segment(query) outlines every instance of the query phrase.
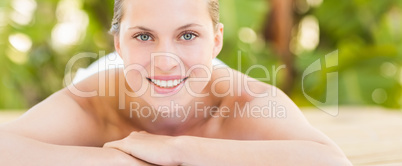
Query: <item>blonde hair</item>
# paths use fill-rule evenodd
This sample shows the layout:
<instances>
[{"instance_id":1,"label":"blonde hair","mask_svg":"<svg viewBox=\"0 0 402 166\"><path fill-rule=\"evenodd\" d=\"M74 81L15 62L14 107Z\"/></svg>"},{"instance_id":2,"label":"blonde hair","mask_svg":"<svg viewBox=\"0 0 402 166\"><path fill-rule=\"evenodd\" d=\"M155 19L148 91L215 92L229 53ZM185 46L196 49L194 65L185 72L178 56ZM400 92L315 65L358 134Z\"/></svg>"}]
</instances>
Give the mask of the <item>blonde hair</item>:
<instances>
[{"instance_id":1,"label":"blonde hair","mask_svg":"<svg viewBox=\"0 0 402 166\"><path fill-rule=\"evenodd\" d=\"M114 7L114 14L111 27L110 32L112 35L116 35L119 34L120 29L120 25L122 18L124 14L123 6L124 0L115 0ZM208 5L209 11L213 24L215 28L214 27L215 31L219 22L219 0L208 0Z\"/></svg>"}]
</instances>

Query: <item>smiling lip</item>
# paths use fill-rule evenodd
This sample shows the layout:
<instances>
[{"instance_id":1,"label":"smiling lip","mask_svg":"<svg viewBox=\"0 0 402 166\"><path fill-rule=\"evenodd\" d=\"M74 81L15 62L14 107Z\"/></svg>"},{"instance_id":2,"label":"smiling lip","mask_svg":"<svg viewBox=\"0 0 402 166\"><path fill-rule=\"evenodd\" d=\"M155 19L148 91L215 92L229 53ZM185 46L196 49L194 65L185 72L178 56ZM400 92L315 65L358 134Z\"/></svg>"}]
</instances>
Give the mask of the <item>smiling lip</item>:
<instances>
[{"instance_id":1,"label":"smiling lip","mask_svg":"<svg viewBox=\"0 0 402 166\"><path fill-rule=\"evenodd\" d=\"M151 84L154 88L155 92L162 94L175 93L180 90L184 83L188 78L189 77L177 76L153 76L146 79L151 83Z\"/></svg>"},{"instance_id":2,"label":"smiling lip","mask_svg":"<svg viewBox=\"0 0 402 166\"><path fill-rule=\"evenodd\" d=\"M150 76L152 77L148 77L148 79L161 80L169 80L182 79L189 78L185 76Z\"/></svg>"}]
</instances>

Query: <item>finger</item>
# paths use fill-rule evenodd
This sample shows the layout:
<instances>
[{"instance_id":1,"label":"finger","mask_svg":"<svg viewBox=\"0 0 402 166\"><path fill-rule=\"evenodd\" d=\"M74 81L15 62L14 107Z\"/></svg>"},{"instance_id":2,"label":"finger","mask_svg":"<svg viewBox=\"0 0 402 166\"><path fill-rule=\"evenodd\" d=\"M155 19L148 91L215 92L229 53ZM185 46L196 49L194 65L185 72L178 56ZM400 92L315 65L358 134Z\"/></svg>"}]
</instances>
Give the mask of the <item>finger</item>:
<instances>
[{"instance_id":1,"label":"finger","mask_svg":"<svg viewBox=\"0 0 402 166\"><path fill-rule=\"evenodd\" d=\"M117 141L116 141L105 143L103 147L106 148L113 148L124 152L127 153L131 154L131 152L127 146L124 146L125 142L124 144L125 141L121 140Z\"/></svg>"},{"instance_id":2,"label":"finger","mask_svg":"<svg viewBox=\"0 0 402 166\"><path fill-rule=\"evenodd\" d=\"M112 141L114 142L108 142L103 145L103 147L112 148L116 147L116 141Z\"/></svg>"},{"instance_id":3,"label":"finger","mask_svg":"<svg viewBox=\"0 0 402 166\"><path fill-rule=\"evenodd\" d=\"M117 149L126 153L130 154L134 156L136 156L135 152L136 153L138 152L136 144L135 137L128 137L121 140L114 141L104 144L104 147Z\"/></svg>"},{"instance_id":4,"label":"finger","mask_svg":"<svg viewBox=\"0 0 402 166\"><path fill-rule=\"evenodd\" d=\"M145 134L150 134L146 131L141 131L138 133Z\"/></svg>"}]
</instances>

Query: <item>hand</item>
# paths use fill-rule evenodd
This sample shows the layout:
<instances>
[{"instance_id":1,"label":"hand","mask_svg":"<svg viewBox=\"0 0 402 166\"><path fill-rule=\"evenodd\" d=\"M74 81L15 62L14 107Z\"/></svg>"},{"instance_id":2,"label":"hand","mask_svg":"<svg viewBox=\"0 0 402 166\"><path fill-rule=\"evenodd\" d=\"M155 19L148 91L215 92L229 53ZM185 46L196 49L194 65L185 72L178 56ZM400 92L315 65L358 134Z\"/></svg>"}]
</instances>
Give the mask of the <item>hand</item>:
<instances>
[{"instance_id":1,"label":"hand","mask_svg":"<svg viewBox=\"0 0 402 166\"><path fill-rule=\"evenodd\" d=\"M120 150L147 162L159 165L180 165L181 163L177 160L176 156L178 156L177 148L175 146L175 141L177 137L150 134L145 132L132 132L129 136L121 140L110 142L105 144L104 147L109 148L114 148Z\"/></svg>"},{"instance_id":2,"label":"hand","mask_svg":"<svg viewBox=\"0 0 402 166\"><path fill-rule=\"evenodd\" d=\"M110 166L108 165L120 166L118 165L125 166L129 165L132 166L156 166L153 164L151 164L136 158L132 156L117 149L113 148L103 148L102 153L104 152L105 153L105 157L103 157L103 160L95 160L97 161L101 161L101 163L96 162L93 160L88 161L88 163L83 164L86 165L96 165L103 166L101 165Z\"/></svg>"}]
</instances>

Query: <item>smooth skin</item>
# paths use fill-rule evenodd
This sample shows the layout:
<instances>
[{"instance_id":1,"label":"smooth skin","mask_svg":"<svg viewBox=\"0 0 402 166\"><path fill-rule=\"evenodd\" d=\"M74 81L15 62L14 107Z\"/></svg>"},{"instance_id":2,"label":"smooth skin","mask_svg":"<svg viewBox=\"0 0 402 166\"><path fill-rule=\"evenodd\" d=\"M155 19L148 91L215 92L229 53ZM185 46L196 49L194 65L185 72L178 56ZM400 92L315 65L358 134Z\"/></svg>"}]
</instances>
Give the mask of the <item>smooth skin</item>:
<instances>
[{"instance_id":1,"label":"smooth skin","mask_svg":"<svg viewBox=\"0 0 402 166\"><path fill-rule=\"evenodd\" d=\"M9 165L162 165L351 165L339 147L323 134L311 126L306 120L299 109L283 92L272 86L258 81L227 67L213 67L211 62L221 51L223 43L223 25L213 26L205 0L177 0L173 1L155 0L131 0L125 2L125 15L122 20L120 33L115 36L115 48L125 63L125 69L109 70L96 74L77 84L66 87L32 108L17 120L0 126L0 162ZM150 73L151 65L150 54L155 52L176 54L180 59L186 72L194 65L203 65L212 71L210 78L204 70L195 70L189 73L190 78L185 82L189 88L183 87L177 94L160 98L153 97L150 93L151 83L137 71L127 69L132 64L139 64L144 67L145 72ZM172 101L181 105L190 112L186 120L181 116L165 118L153 113L146 117L133 116L132 103L136 103L141 108L167 106ZM273 101L279 106L285 107L286 116L282 118L275 117L261 118L252 117L264 114L264 112L253 112L251 117L235 116L237 108L243 109L247 106L254 107L262 107ZM166 56L160 56L154 60L155 75L180 75L179 63ZM204 109L202 113L194 107L195 102L202 103L199 108L230 108L225 110ZM97 93L89 97L77 95L76 91ZM148 87L143 95L135 95L142 85ZM195 98L189 91L211 95ZM249 92L257 94L269 94L263 97L257 97ZM229 78L234 81L218 81L222 78ZM209 78L205 81L197 81L196 78ZM168 112L177 112L180 116L179 110L172 109ZM214 95L223 94L228 91L233 92L226 95Z\"/></svg>"}]
</instances>

